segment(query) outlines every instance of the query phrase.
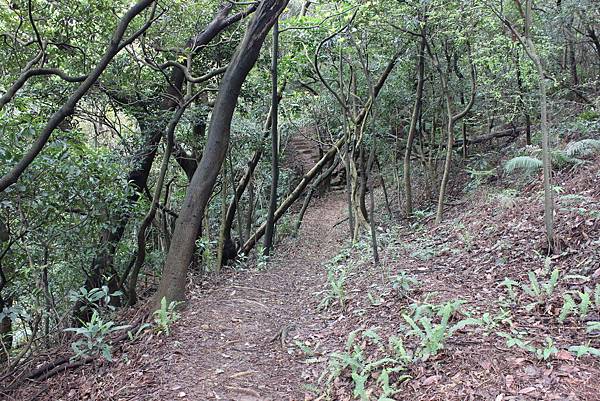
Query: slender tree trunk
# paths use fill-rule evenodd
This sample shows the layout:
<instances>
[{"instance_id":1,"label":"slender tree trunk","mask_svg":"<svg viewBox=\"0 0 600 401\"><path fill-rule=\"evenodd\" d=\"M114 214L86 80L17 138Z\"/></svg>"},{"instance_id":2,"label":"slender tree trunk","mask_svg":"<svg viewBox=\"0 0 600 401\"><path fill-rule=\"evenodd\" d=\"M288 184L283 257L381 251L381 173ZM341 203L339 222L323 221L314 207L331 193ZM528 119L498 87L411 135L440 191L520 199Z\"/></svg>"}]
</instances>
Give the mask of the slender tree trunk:
<instances>
[{"instance_id":1,"label":"slender tree trunk","mask_svg":"<svg viewBox=\"0 0 600 401\"><path fill-rule=\"evenodd\" d=\"M379 265L380 259L378 249L377 233L376 229L375 218L375 204L373 168L374 164L376 145L376 137L377 136L373 135L373 143L372 143L368 162L366 172L369 183L370 199L370 208L369 219L370 225L372 248L373 256L375 265Z\"/></svg>"},{"instance_id":2,"label":"slender tree trunk","mask_svg":"<svg viewBox=\"0 0 600 401\"><path fill-rule=\"evenodd\" d=\"M390 203L386 184L384 178L383 172L377 156L375 156L375 164L377 168L379 174L380 182L383 191L386 210L390 219L394 217L392 212Z\"/></svg>"},{"instance_id":3,"label":"slender tree trunk","mask_svg":"<svg viewBox=\"0 0 600 401\"><path fill-rule=\"evenodd\" d=\"M543 165L543 171L544 175L543 179L545 212L544 217L548 247L551 252L554 248L554 223L553 216L554 210L551 178L552 172L550 153L549 126L548 122L546 86L543 68L539 59L538 70L540 75L539 82L540 101L541 113L542 139Z\"/></svg>"},{"instance_id":4,"label":"slender tree trunk","mask_svg":"<svg viewBox=\"0 0 600 401\"><path fill-rule=\"evenodd\" d=\"M263 43L268 32L287 5L288 0L262 0L248 26L244 38L235 53L220 84L209 127L207 141L200 163L190 183L178 218L158 291L154 300L153 307L159 307L162 297L169 301L181 301L185 299L185 288L187 272L193 255L195 242L202 220L203 213L212 191L223 162L229 142L231 122L243 82L256 61Z\"/></svg>"},{"instance_id":5,"label":"slender tree trunk","mask_svg":"<svg viewBox=\"0 0 600 401\"><path fill-rule=\"evenodd\" d=\"M360 181L359 192L359 199L358 204L360 211L365 221L370 222L369 215L366 205L366 196L368 180L368 175L367 158L365 154L364 145L361 144L359 154Z\"/></svg>"},{"instance_id":6,"label":"slender tree trunk","mask_svg":"<svg viewBox=\"0 0 600 401\"><path fill-rule=\"evenodd\" d=\"M451 115L449 118L447 129L447 145L446 154L442 179L438 196L438 203L436 217L435 221L437 225L442 221L444 208L444 204L447 186L449 178L450 171L452 163L452 156L454 140L454 121Z\"/></svg>"},{"instance_id":7,"label":"slender tree trunk","mask_svg":"<svg viewBox=\"0 0 600 401\"><path fill-rule=\"evenodd\" d=\"M515 63L517 82L519 93L519 101L522 113L525 118L526 128L526 145L531 145L531 119L525 99L525 91L522 77L519 54L517 54Z\"/></svg>"},{"instance_id":8,"label":"slender tree trunk","mask_svg":"<svg viewBox=\"0 0 600 401\"><path fill-rule=\"evenodd\" d=\"M221 215L219 232L219 236L217 246L217 259L214 267L214 271L218 274L224 262L225 236L225 223L227 207L227 201L228 185L226 163L223 163L222 174L221 206Z\"/></svg>"},{"instance_id":9,"label":"slender tree trunk","mask_svg":"<svg viewBox=\"0 0 600 401\"><path fill-rule=\"evenodd\" d=\"M271 69L272 79L272 121L271 125L272 157L271 173L272 179L271 183L270 200L267 219L266 231L264 241L264 255L269 256L273 245L273 240L275 228L274 214L277 207L279 170L279 145L278 122L278 76L277 72L278 64L279 39L278 24L277 20L273 26L272 61Z\"/></svg>"},{"instance_id":10,"label":"slender tree trunk","mask_svg":"<svg viewBox=\"0 0 600 401\"><path fill-rule=\"evenodd\" d=\"M600 61L600 40L594 28L588 25L587 30L587 35L591 40L593 44L598 57L598 61Z\"/></svg>"},{"instance_id":11,"label":"slender tree trunk","mask_svg":"<svg viewBox=\"0 0 600 401\"><path fill-rule=\"evenodd\" d=\"M235 186L235 174L231 152L231 149L229 149L228 160L229 158L229 164L230 180L232 188L233 194L233 198L230 204L233 204L235 209L238 210L240 209L240 201L241 195L239 195L236 187ZM245 241L244 239L243 226L241 212L239 213L235 213L236 217L237 231L239 241L243 243ZM225 207L224 215L226 218L230 207ZM225 239L231 240L231 224L229 227L229 238L225 237ZM224 224L227 224L226 220ZM225 232L226 227L224 227ZM224 231L224 235L226 234Z\"/></svg>"},{"instance_id":12,"label":"slender tree trunk","mask_svg":"<svg viewBox=\"0 0 600 401\"><path fill-rule=\"evenodd\" d=\"M422 37L419 50L417 72L417 86L414 105L412 113L406 148L405 151L403 169L404 177L404 181L406 216L409 217L413 214L412 193L411 176L411 165L410 161L417 124L419 118L422 105L423 90L424 84L425 50L426 42L425 32L422 28Z\"/></svg>"},{"instance_id":13,"label":"slender tree trunk","mask_svg":"<svg viewBox=\"0 0 600 401\"><path fill-rule=\"evenodd\" d=\"M304 190L321 171L324 167L336 154L339 148L344 145L345 137L342 137L337 141L309 171L305 174L300 182L288 195L275 212L275 222L282 217L285 213L301 195ZM243 246L242 245L241 253L247 256L256 244L264 234L266 229L266 221L252 234Z\"/></svg>"},{"instance_id":14,"label":"slender tree trunk","mask_svg":"<svg viewBox=\"0 0 600 401\"><path fill-rule=\"evenodd\" d=\"M182 105L173 116L171 121L168 126L166 134L167 142L158 178L156 184L150 208L143 220L138 231L137 238L137 254L129 282L128 295L129 301L129 305L134 305L137 301L137 295L136 290L138 277L145 260L146 250L146 239L147 231L155 217L158 205L168 168L170 157L173 149L174 139L174 133L177 125L183 115L186 107Z\"/></svg>"},{"instance_id":15,"label":"slender tree trunk","mask_svg":"<svg viewBox=\"0 0 600 401\"><path fill-rule=\"evenodd\" d=\"M255 201L254 180L251 172L249 179L248 207L246 214L245 233L244 237L248 240L251 234L254 220L254 207Z\"/></svg>"},{"instance_id":16,"label":"slender tree trunk","mask_svg":"<svg viewBox=\"0 0 600 401\"><path fill-rule=\"evenodd\" d=\"M454 141L454 129L456 122L464 118L471 109L474 103L476 94L476 77L475 66L470 58L471 80L471 96L469 102L462 111L455 115L452 109L452 102L449 85L449 72L446 76L440 67L436 55L435 60L436 67L440 73L440 77L442 81L443 91L445 95L447 116L448 120L447 129L447 146L443 174L438 197L438 202L435 222L438 224L442 222L444 208L444 204L447 188L452 162L452 156Z\"/></svg>"},{"instance_id":17,"label":"slender tree trunk","mask_svg":"<svg viewBox=\"0 0 600 401\"><path fill-rule=\"evenodd\" d=\"M539 88L542 140L543 176L544 196L544 219L546 231L546 238L548 245L548 251L551 252L555 250L554 226L554 208L552 188L552 170L550 152L550 137L547 106L547 90L545 81L546 75L544 67L531 36L532 18L532 0L525 0L525 10L523 14L524 22L524 33L522 36L504 16L500 16L503 21L520 41L529 57L536 67L539 78ZM520 0L514 0L514 1L520 6Z\"/></svg>"},{"instance_id":18,"label":"slender tree trunk","mask_svg":"<svg viewBox=\"0 0 600 401\"><path fill-rule=\"evenodd\" d=\"M354 229L356 221L353 208L352 195L352 186L351 182L352 176L351 163L352 153L353 153L351 145L351 135L350 131L347 126L347 121L345 117L343 117L344 121L344 134L346 138L344 147L345 149L344 161L345 177L345 187L346 199L348 214L348 222L349 226L350 238L353 238Z\"/></svg>"}]
</instances>

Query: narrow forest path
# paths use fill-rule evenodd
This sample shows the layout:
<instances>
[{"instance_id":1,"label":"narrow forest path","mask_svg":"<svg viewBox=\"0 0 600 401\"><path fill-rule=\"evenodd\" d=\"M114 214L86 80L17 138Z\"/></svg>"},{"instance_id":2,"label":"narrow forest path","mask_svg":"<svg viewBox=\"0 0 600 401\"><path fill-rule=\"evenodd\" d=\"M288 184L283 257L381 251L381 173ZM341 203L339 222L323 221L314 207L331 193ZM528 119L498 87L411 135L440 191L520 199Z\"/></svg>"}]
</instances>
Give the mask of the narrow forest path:
<instances>
[{"instance_id":1,"label":"narrow forest path","mask_svg":"<svg viewBox=\"0 0 600 401\"><path fill-rule=\"evenodd\" d=\"M292 337L300 330L304 333L320 330L326 322L316 313L314 292L318 291L325 280L325 270L321 265L340 250L343 230L334 228L335 223L342 219L343 203L333 195L325 199L320 199L309 209L298 238L289 240L277 248L277 252L266 271L246 271L233 274L218 286L204 293L192 294L189 304L172 333L164 343L164 348L155 350L155 354L148 358L152 365L145 368L143 374L144 386L126 392L136 393L139 400L210 400L263 401L304 400L302 372L305 366L286 348L293 344Z\"/></svg>"}]
</instances>

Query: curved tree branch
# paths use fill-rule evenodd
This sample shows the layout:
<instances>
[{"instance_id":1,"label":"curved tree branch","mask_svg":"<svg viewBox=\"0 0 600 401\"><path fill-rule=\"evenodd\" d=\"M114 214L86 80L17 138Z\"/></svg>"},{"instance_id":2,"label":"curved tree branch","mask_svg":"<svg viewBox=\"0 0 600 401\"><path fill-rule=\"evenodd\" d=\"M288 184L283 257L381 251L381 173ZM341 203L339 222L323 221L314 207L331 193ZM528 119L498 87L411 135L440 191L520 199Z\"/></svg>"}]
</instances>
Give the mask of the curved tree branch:
<instances>
[{"instance_id":1,"label":"curved tree branch","mask_svg":"<svg viewBox=\"0 0 600 401\"><path fill-rule=\"evenodd\" d=\"M19 162L6 174L0 178L0 192L2 192L15 183L42 150L49 139L53 131L69 116L74 112L75 107L79 101L95 83L121 48L121 41L131 21L139 14L155 2L155 0L141 0L130 8L122 18L116 28L108 46L103 56L94 69L71 95L61 108L54 113L51 117L35 142Z\"/></svg>"}]
</instances>

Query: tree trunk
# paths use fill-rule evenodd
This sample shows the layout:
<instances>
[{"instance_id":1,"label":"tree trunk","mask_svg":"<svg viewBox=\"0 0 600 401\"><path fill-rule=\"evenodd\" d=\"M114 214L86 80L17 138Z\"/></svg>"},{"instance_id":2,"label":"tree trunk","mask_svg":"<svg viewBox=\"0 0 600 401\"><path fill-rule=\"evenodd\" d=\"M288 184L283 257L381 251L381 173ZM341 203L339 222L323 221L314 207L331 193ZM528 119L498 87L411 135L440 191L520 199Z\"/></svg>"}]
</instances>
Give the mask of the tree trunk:
<instances>
[{"instance_id":1,"label":"tree trunk","mask_svg":"<svg viewBox=\"0 0 600 401\"><path fill-rule=\"evenodd\" d=\"M519 54L517 54L515 63L517 82L519 93L519 101L522 113L525 118L526 126L526 145L531 145L531 119L525 99L525 93L521 71Z\"/></svg>"},{"instance_id":2,"label":"tree trunk","mask_svg":"<svg viewBox=\"0 0 600 401\"><path fill-rule=\"evenodd\" d=\"M167 302L185 300L185 286L188 267L192 259L196 237L200 228L204 210L212 191L223 162L229 142L231 122L243 82L256 61L267 33L287 4L288 0L263 0L259 5L246 31L244 38L235 53L220 84L209 127L207 142L199 165L190 183L177 220L160 285L154 300L154 307L158 307L162 298L166 298Z\"/></svg>"},{"instance_id":3,"label":"tree trunk","mask_svg":"<svg viewBox=\"0 0 600 401\"><path fill-rule=\"evenodd\" d=\"M444 203L446 192L452 161L452 157L454 138L454 122L452 117L450 114L447 129L447 145L446 154L442 179L438 196L438 202L435 223L438 224L441 222L443 217Z\"/></svg>"},{"instance_id":4,"label":"tree trunk","mask_svg":"<svg viewBox=\"0 0 600 401\"><path fill-rule=\"evenodd\" d=\"M374 135L366 170L367 178L369 182L370 200L370 210L369 219L371 231L371 235L372 249L374 261L375 265L379 265L380 260L379 255L378 248L377 235L375 221L375 211L374 188L374 184L373 169L375 156L376 144L376 139L375 135Z\"/></svg>"},{"instance_id":5,"label":"tree trunk","mask_svg":"<svg viewBox=\"0 0 600 401\"><path fill-rule=\"evenodd\" d=\"M413 214L412 193L411 176L411 166L410 161L413 144L416 133L416 129L422 104L424 81L425 53L426 39L424 29L422 29L422 36L418 58L417 86L414 105L412 113L406 148L404 157L403 166L405 197L406 199L405 204L406 216L409 217Z\"/></svg>"},{"instance_id":6,"label":"tree trunk","mask_svg":"<svg viewBox=\"0 0 600 401\"><path fill-rule=\"evenodd\" d=\"M146 239L147 231L155 217L168 168L170 158L174 144L174 133L177 125L184 113L186 106L182 105L174 115L168 126L166 134L167 142L158 178L156 184L150 208L143 220L138 231L137 238L137 252L135 261L129 282L128 295L129 305L134 305L137 301L137 295L136 291L138 276L145 261L146 249Z\"/></svg>"},{"instance_id":7,"label":"tree trunk","mask_svg":"<svg viewBox=\"0 0 600 401\"><path fill-rule=\"evenodd\" d=\"M544 207L545 212L544 217L546 232L546 236L549 251L554 250L554 231L553 216L554 210L552 188L551 178L552 172L550 153L549 127L548 123L547 102L546 86L543 68L538 57L537 67L540 75L539 82L540 101L541 113L542 139L543 165Z\"/></svg>"},{"instance_id":8,"label":"tree trunk","mask_svg":"<svg viewBox=\"0 0 600 401\"><path fill-rule=\"evenodd\" d=\"M214 272L218 274L224 262L225 240L225 222L227 207L227 199L228 187L227 170L226 165L224 162L222 169L221 209L221 219L219 229L219 234L217 246L217 257L216 262L214 268Z\"/></svg>"},{"instance_id":9,"label":"tree trunk","mask_svg":"<svg viewBox=\"0 0 600 401\"><path fill-rule=\"evenodd\" d=\"M383 192L386 210L390 219L392 219L393 215L390 204L389 199L387 188L384 178L383 172L377 156L375 156L375 165L377 168L379 174L380 182Z\"/></svg>"},{"instance_id":10,"label":"tree trunk","mask_svg":"<svg viewBox=\"0 0 600 401\"><path fill-rule=\"evenodd\" d=\"M132 189L132 195L127 199L130 206L136 205L141 193L147 188L147 183L159 143L166 127L155 127L155 122L145 112L145 107L140 107L141 111L137 110L133 113L139 124L145 139L142 146L133 157L132 164L136 167L128 174L128 181ZM88 290L99 287L104 284L104 277L107 272L113 271L113 277L109 282L111 290L116 290L118 286L114 277L114 270L113 261L117 246L123 236L131 215L128 210L123 213L118 212L118 217L113 219L114 225L103 232L101 236L99 249L92 261L91 273L86 279L84 286ZM251 6L245 11L229 16L232 5L225 5L201 32L188 40L185 47L197 54L221 32L254 10L255 6ZM182 90L185 79L184 73L179 68L174 68L170 75L169 84L164 90L163 96L165 100L160 104L160 111L171 111L177 107L177 103L181 98ZM179 155L178 160L190 180L197 165L195 160L182 160L183 155ZM89 310L80 308L85 305L79 302L74 307L75 321L86 320L89 316ZM118 103L129 103L129 99L119 99L119 95L109 92ZM121 285L129 273L129 267L121 280ZM175 146L175 154L180 150Z\"/></svg>"},{"instance_id":11,"label":"tree trunk","mask_svg":"<svg viewBox=\"0 0 600 401\"><path fill-rule=\"evenodd\" d=\"M534 43L531 37L532 16L532 0L526 0L526 6L524 14L524 33L522 36L505 17L501 16L504 22L519 40L523 46L527 54L536 67L538 73L542 138L543 177L544 197L544 218L546 233L546 237L549 253L555 250L554 225L554 207L552 189L552 170L550 152L550 137L547 106L547 92L545 80L546 78L545 70Z\"/></svg>"},{"instance_id":12,"label":"tree trunk","mask_svg":"<svg viewBox=\"0 0 600 401\"><path fill-rule=\"evenodd\" d=\"M476 74L475 67L472 60L469 55L471 75L471 94L469 102L460 113L454 114L452 110L452 102L450 94L449 81L449 73L445 76L440 66L436 56L435 55L434 62L439 72L442 83L442 88L445 95L446 107L448 121L447 128L447 144L446 155L443 174L438 197L438 202L435 223L438 224L442 222L444 208L444 204L449 176L451 168L454 139L454 129L456 122L464 118L471 109L475 101L476 91Z\"/></svg>"},{"instance_id":13,"label":"tree trunk","mask_svg":"<svg viewBox=\"0 0 600 401\"><path fill-rule=\"evenodd\" d=\"M269 257L273 244L273 240L275 228L274 214L277 207L279 171L279 145L278 122L278 76L277 72L278 64L278 44L279 38L278 23L277 20L273 26L272 61L271 69L272 79L272 113L271 134L272 150L271 155L272 159L271 164L271 178L272 176L266 231L264 241L264 255Z\"/></svg>"}]
</instances>

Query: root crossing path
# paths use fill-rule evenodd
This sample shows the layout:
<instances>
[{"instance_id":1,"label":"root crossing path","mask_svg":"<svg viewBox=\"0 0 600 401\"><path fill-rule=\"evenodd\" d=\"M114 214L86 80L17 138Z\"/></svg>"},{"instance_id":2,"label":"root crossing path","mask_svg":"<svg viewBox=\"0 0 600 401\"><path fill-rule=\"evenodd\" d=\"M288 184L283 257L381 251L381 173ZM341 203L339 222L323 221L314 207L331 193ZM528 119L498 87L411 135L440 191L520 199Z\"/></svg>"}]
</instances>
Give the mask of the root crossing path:
<instances>
[{"instance_id":1,"label":"root crossing path","mask_svg":"<svg viewBox=\"0 0 600 401\"><path fill-rule=\"evenodd\" d=\"M262 401L305 400L306 387L305 365L294 344L294 336L306 338L322 331L328 323L315 310L316 297L314 293L322 288L327 276L323 264L341 249L344 226L334 227L343 217L344 204L339 198L331 197L316 202L306 215L298 238L287 241L278 248L272 260L264 271L250 271L235 273L208 292L191 294L188 306L171 334L149 359L156 359L145 370L144 387L138 389L137 399L156 400L211 400Z\"/></svg>"}]
</instances>

